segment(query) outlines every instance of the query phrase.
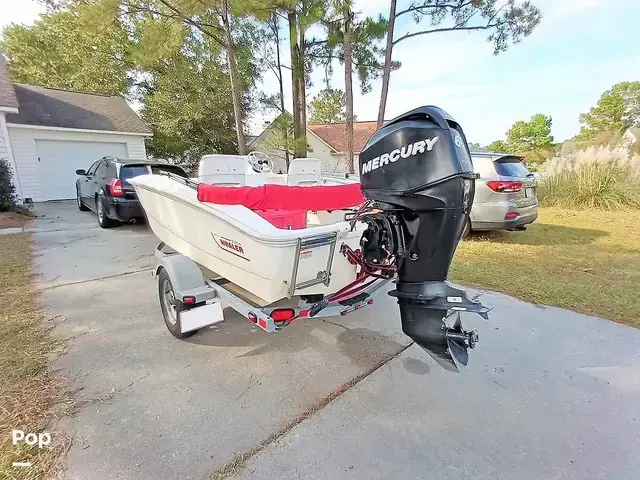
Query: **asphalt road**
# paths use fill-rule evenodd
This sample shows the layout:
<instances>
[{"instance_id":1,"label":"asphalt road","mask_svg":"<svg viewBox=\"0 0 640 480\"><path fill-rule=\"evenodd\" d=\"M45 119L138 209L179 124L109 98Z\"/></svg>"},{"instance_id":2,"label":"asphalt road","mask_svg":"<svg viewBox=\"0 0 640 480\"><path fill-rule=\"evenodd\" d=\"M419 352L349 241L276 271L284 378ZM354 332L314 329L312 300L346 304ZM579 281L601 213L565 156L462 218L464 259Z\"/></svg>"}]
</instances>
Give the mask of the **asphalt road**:
<instances>
[{"instance_id":1,"label":"asphalt road","mask_svg":"<svg viewBox=\"0 0 640 480\"><path fill-rule=\"evenodd\" d=\"M402 334L395 301L380 291L373 306L346 317L300 322L269 336L227 309L225 321L182 342L170 336L162 321L155 284L150 273L156 240L145 225L130 225L107 230L99 229L94 214L77 210L72 202L39 204L36 226L37 280L44 289L40 303L55 323L54 335L67 340L68 351L55 362L60 374L67 377L76 391L79 411L58 424L75 439L66 459L68 479L189 479L238 477L249 479L510 479L637 479L640 473L640 331L608 321L563 310L530 305L503 295L484 294L483 303L495 305L489 322L468 315L464 325L479 329L481 343L471 356L470 365L459 374L447 373Z\"/></svg>"}]
</instances>

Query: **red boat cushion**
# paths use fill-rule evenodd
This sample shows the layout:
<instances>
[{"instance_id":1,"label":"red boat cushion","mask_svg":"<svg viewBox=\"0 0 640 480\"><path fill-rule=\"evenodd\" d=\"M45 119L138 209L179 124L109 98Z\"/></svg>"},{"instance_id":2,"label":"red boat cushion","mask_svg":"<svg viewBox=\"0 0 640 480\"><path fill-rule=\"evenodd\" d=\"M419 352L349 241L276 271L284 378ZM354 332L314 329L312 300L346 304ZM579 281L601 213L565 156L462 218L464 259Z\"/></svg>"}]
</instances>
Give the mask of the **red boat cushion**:
<instances>
[{"instance_id":1,"label":"red boat cushion","mask_svg":"<svg viewBox=\"0 0 640 480\"><path fill-rule=\"evenodd\" d=\"M198 184L197 197L199 201L224 205L242 205L253 210L336 210L361 205L365 200L362 194L360 184L354 184L331 186L288 186L269 184L257 187L227 187L202 184Z\"/></svg>"},{"instance_id":2,"label":"red boat cushion","mask_svg":"<svg viewBox=\"0 0 640 480\"><path fill-rule=\"evenodd\" d=\"M307 210L255 210L256 215L257 214L279 229L288 229L293 230L306 228L307 224Z\"/></svg>"}]
</instances>

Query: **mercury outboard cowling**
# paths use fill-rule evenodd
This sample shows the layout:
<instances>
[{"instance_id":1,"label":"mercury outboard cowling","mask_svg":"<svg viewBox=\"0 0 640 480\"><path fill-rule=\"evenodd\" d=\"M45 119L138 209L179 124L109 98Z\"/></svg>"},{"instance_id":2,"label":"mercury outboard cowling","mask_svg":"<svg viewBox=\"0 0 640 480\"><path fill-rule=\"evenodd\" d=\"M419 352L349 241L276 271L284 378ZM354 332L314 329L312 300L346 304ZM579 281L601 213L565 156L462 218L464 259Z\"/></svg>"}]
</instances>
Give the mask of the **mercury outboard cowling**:
<instances>
[{"instance_id":1,"label":"mercury outboard cowling","mask_svg":"<svg viewBox=\"0 0 640 480\"><path fill-rule=\"evenodd\" d=\"M369 228L363 237L362 248L365 258L377 257L373 245L382 245L381 251L394 262L397 273L397 286L390 294L398 298L403 331L447 369L457 371L456 363L467 364L468 358L467 348L474 348L478 338L476 333L464 331L459 318L459 311L472 311L487 318L488 309L475 300L469 299L465 292L446 283L449 267L473 202L475 174L465 136L459 124L447 113L438 107L426 106L408 112L390 121L376 132L368 141L360 155L360 177L363 195L383 212L368 218ZM452 326L447 322L451 311L456 317Z\"/></svg>"}]
</instances>

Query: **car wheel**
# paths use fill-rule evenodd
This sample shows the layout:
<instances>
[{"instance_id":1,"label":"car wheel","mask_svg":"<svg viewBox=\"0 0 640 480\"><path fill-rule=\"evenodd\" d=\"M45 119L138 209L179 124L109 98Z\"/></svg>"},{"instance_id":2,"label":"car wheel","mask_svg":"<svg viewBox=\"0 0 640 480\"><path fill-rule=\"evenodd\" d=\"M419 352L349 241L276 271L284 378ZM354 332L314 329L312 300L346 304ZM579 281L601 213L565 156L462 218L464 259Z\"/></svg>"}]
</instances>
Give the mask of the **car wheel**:
<instances>
[{"instance_id":1,"label":"car wheel","mask_svg":"<svg viewBox=\"0 0 640 480\"><path fill-rule=\"evenodd\" d=\"M78 187L76 188L77 196L77 205L79 210L82 211L89 211L89 208L85 206L81 198L80 192Z\"/></svg>"},{"instance_id":2,"label":"car wheel","mask_svg":"<svg viewBox=\"0 0 640 480\"><path fill-rule=\"evenodd\" d=\"M461 238L464 238L468 236L468 235L471 231L471 222L469 217L467 217L461 234Z\"/></svg>"},{"instance_id":3,"label":"car wheel","mask_svg":"<svg viewBox=\"0 0 640 480\"><path fill-rule=\"evenodd\" d=\"M173 336L179 339L183 339L194 334L197 330L184 333L181 332L180 312L189 309L184 303L176 298L170 278L166 271L163 268L158 276L158 291L161 308L165 323L168 329Z\"/></svg>"},{"instance_id":4,"label":"car wheel","mask_svg":"<svg viewBox=\"0 0 640 480\"><path fill-rule=\"evenodd\" d=\"M98 218L98 223L101 228L110 228L116 225L117 222L109 218L106 213L102 196L98 196L96 202L96 210Z\"/></svg>"}]
</instances>

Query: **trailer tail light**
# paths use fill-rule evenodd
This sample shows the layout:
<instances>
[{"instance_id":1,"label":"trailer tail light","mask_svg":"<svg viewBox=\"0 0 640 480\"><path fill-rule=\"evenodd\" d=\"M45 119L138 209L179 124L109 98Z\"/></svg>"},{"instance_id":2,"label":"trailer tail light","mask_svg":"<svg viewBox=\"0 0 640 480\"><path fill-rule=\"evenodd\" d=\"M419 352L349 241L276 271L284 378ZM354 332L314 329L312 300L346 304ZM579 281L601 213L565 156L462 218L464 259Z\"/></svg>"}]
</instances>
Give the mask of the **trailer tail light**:
<instances>
[{"instance_id":1,"label":"trailer tail light","mask_svg":"<svg viewBox=\"0 0 640 480\"><path fill-rule=\"evenodd\" d=\"M182 300L184 304L191 305L195 304L196 302L196 298L193 296L184 296Z\"/></svg>"},{"instance_id":2,"label":"trailer tail light","mask_svg":"<svg viewBox=\"0 0 640 480\"><path fill-rule=\"evenodd\" d=\"M488 187L495 192L500 193L509 193L518 192L522 190L522 182L518 181L490 181L486 183Z\"/></svg>"},{"instance_id":3,"label":"trailer tail light","mask_svg":"<svg viewBox=\"0 0 640 480\"><path fill-rule=\"evenodd\" d=\"M271 312L270 316L274 321L279 322L289 321L295 318L295 310L290 308L283 309L276 309Z\"/></svg>"},{"instance_id":4,"label":"trailer tail light","mask_svg":"<svg viewBox=\"0 0 640 480\"><path fill-rule=\"evenodd\" d=\"M253 323L257 323L258 319L256 315L253 313L249 313L248 316L249 320Z\"/></svg>"},{"instance_id":5,"label":"trailer tail light","mask_svg":"<svg viewBox=\"0 0 640 480\"><path fill-rule=\"evenodd\" d=\"M124 193L121 180L116 178L111 180L109 186L110 188L110 192L111 196L116 197L121 197L125 194Z\"/></svg>"}]
</instances>

